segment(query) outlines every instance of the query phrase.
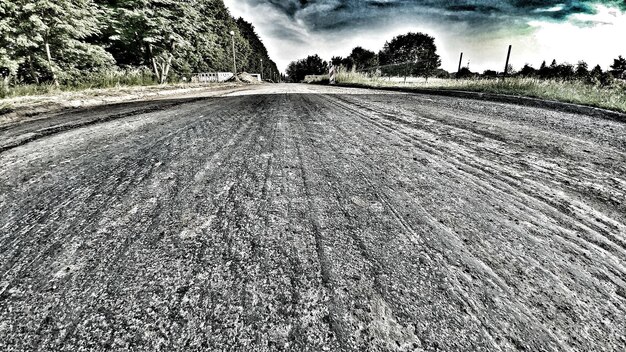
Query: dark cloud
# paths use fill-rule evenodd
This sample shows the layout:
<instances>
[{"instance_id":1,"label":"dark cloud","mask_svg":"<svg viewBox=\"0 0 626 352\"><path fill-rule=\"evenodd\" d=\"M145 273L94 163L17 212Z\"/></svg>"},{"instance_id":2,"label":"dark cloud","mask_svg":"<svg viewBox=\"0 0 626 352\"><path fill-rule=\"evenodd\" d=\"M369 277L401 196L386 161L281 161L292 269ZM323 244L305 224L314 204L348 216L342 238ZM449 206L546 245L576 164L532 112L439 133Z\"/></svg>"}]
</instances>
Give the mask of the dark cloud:
<instances>
[{"instance_id":1,"label":"dark cloud","mask_svg":"<svg viewBox=\"0 0 626 352\"><path fill-rule=\"evenodd\" d=\"M403 17L416 16L425 20L440 23L464 23L474 26L486 27L493 26L507 26L513 22L518 23L534 19L556 21L566 21L572 14L590 14L594 12L593 5L599 4L626 9L626 0L620 0L482 0L326 0L242 0L254 5L268 4L294 21L298 21L311 31L338 31L373 25L394 20L402 20Z\"/></svg>"},{"instance_id":2,"label":"dark cloud","mask_svg":"<svg viewBox=\"0 0 626 352\"><path fill-rule=\"evenodd\" d=\"M272 0L264 1L255 0L247 2L251 3L268 3L280 10L290 17L293 17L297 12L301 10L307 5L308 1L302 0Z\"/></svg>"},{"instance_id":3,"label":"dark cloud","mask_svg":"<svg viewBox=\"0 0 626 352\"><path fill-rule=\"evenodd\" d=\"M473 4L465 4L461 5L450 5L445 9L452 12L469 12L485 14L486 13L494 13L501 12L501 9L494 6L479 5Z\"/></svg>"}]
</instances>

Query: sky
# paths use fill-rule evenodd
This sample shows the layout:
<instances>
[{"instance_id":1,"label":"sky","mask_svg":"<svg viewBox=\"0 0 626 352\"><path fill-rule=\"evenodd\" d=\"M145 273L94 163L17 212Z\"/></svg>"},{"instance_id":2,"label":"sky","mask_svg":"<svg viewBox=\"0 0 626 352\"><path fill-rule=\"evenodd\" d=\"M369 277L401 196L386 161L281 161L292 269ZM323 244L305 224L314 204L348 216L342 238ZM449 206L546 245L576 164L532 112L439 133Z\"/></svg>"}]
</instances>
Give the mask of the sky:
<instances>
[{"instance_id":1,"label":"sky","mask_svg":"<svg viewBox=\"0 0 626 352\"><path fill-rule=\"evenodd\" d=\"M267 48L271 57L283 71L291 61L315 54L328 61L333 56L347 56L354 47L359 46L377 52L396 35L412 32L422 32L434 36L443 69L456 73L460 53L464 52L462 65L477 73L488 69L503 70L509 43L513 46L510 63L518 70L527 62L537 69L544 59L548 64L553 60L575 64L582 59L592 67L598 64L605 70L618 55L626 56L626 0L579 1L527 0L224 0L234 17L242 17L253 24Z\"/></svg>"}]
</instances>

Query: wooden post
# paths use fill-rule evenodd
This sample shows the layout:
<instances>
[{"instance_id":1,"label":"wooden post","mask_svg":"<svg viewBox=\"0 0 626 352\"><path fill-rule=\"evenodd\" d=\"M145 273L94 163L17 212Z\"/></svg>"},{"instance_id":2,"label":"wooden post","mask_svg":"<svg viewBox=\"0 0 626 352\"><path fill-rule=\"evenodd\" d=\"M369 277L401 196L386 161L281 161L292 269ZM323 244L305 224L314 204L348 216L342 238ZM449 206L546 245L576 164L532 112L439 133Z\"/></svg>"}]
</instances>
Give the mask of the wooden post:
<instances>
[{"instance_id":1,"label":"wooden post","mask_svg":"<svg viewBox=\"0 0 626 352\"><path fill-rule=\"evenodd\" d=\"M458 67L456 79L457 78L458 80L459 76L459 75L461 67L463 55L463 51L462 53L461 51L460 56Z\"/></svg>"},{"instance_id":2,"label":"wooden post","mask_svg":"<svg viewBox=\"0 0 626 352\"><path fill-rule=\"evenodd\" d=\"M509 45L508 50L505 66L503 76L503 80L504 80L508 72L509 61L512 47L512 45Z\"/></svg>"}]
</instances>

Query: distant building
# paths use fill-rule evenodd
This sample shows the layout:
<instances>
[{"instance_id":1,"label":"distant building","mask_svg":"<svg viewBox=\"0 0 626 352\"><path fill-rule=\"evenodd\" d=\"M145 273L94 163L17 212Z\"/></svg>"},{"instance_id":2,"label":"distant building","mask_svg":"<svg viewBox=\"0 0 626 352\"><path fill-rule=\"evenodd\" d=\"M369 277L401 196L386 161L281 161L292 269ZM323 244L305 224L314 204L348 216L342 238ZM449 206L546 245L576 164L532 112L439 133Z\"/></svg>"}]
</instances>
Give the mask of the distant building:
<instances>
[{"instance_id":1,"label":"distant building","mask_svg":"<svg viewBox=\"0 0 626 352\"><path fill-rule=\"evenodd\" d=\"M262 80L261 75L259 74L253 73L255 74L250 74L251 77L252 75L252 77L257 79L260 83Z\"/></svg>"},{"instance_id":2,"label":"distant building","mask_svg":"<svg viewBox=\"0 0 626 352\"><path fill-rule=\"evenodd\" d=\"M235 75L230 72L210 72L208 73L198 73L192 77L192 82L204 83L215 82L223 82L229 79Z\"/></svg>"}]
</instances>

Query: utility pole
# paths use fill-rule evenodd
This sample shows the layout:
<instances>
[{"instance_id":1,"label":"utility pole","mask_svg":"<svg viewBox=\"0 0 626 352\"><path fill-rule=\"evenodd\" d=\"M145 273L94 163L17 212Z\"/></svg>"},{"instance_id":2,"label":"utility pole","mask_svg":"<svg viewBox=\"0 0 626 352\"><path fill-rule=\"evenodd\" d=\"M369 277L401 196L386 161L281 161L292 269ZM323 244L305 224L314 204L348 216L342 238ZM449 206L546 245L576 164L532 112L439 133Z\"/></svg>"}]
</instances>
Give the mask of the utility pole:
<instances>
[{"instance_id":1,"label":"utility pole","mask_svg":"<svg viewBox=\"0 0 626 352\"><path fill-rule=\"evenodd\" d=\"M260 75L261 81L262 83L263 77L263 60L261 57L260 61L261 65L261 70Z\"/></svg>"},{"instance_id":2,"label":"utility pole","mask_svg":"<svg viewBox=\"0 0 626 352\"><path fill-rule=\"evenodd\" d=\"M509 45L508 50L505 66L503 76L503 80L504 80L508 72L509 61L512 47L512 45Z\"/></svg>"},{"instance_id":3,"label":"utility pole","mask_svg":"<svg viewBox=\"0 0 626 352\"><path fill-rule=\"evenodd\" d=\"M463 51L462 53L461 51L460 56L458 67L457 74L456 78L458 79L459 78L459 74L461 69L462 60L463 56Z\"/></svg>"},{"instance_id":4,"label":"utility pole","mask_svg":"<svg viewBox=\"0 0 626 352\"><path fill-rule=\"evenodd\" d=\"M232 43L233 61L233 73L236 77L237 72L236 65L235 47L234 34L235 34L234 31L230 31L230 34L232 39Z\"/></svg>"}]
</instances>

